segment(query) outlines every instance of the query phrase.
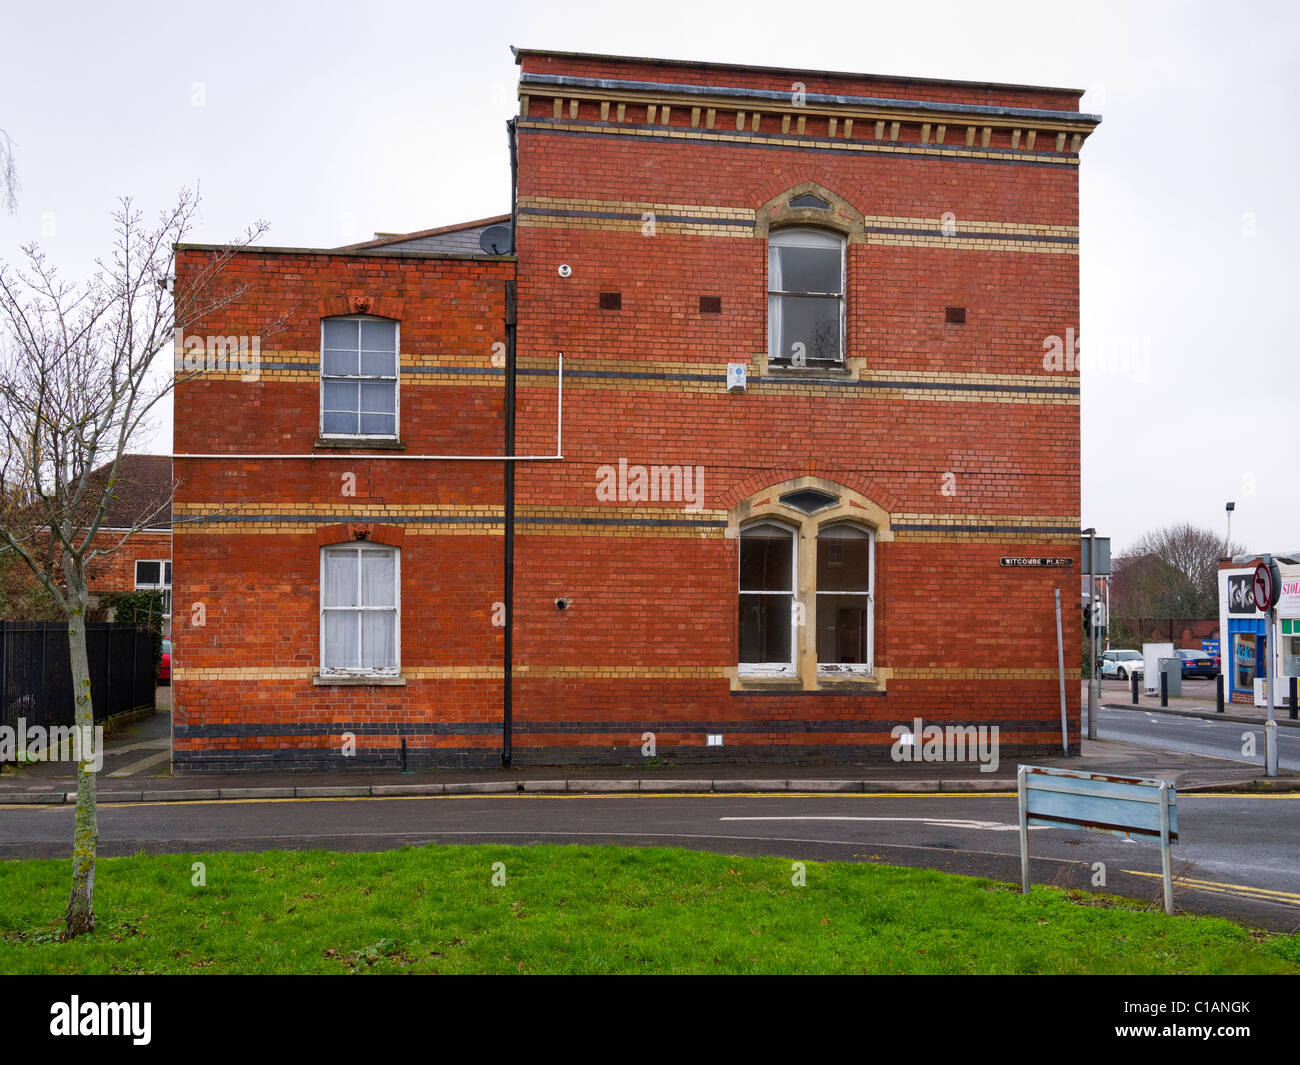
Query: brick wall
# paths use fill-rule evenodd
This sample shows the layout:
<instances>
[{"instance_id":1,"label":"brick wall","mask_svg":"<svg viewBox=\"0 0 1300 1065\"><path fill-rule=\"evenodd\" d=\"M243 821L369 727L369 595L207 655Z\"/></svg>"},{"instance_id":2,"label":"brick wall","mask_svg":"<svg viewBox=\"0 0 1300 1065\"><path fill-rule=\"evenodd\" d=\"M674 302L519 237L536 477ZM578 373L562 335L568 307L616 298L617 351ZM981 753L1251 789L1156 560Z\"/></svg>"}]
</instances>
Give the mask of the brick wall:
<instances>
[{"instance_id":1,"label":"brick wall","mask_svg":"<svg viewBox=\"0 0 1300 1065\"><path fill-rule=\"evenodd\" d=\"M217 520L176 532L176 617L202 602L206 625L176 630L176 764L183 769L392 765L405 738L411 764L495 764L501 747L501 629L491 615L502 588L501 464L404 462L360 451L353 464L316 460L320 318L366 305L402 323L401 439L411 453L501 453L503 377L489 355L503 335L504 281L518 275L518 454L554 451L557 353L565 353L564 462L517 464L514 738L515 762L639 761L645 731L666 759L888 759L892 728L921 716L927 723L998 724L1005 754L1060 750L1054 592L1062 592L1065 646L1078 646L1077 569L1001 567L1006 555L1079 559L1079 407L1075 367L1047 368L1044 341L1078 327L1078 142L1067 120L980 113L968 121L901 109L890 121L821 110L700 97L651 104L642 90L548 88L531 74L788 91L784 74L523 53L518 144L518 261L386 255L241 253L228 277L248 294L193 331L264 335L259 380L208 371L177 386L176 452L232 452L231 460L177 460L177 514L210 512ZM876 534L873 674L827 679L801 660L797 678L753 678L737 671L737 528L753 513L781 514L777 495L808 480L832 493L845 513ZM402 552L402 686L322 687L312 682L319 662L319 552L331 526L373 520ZM788 203L801 187L824 197L846 242L845 369L828 374L791 373L768 365L767 235L783 223L816 221ZM1001 108L1078 109L1071 92L809 74L806 91ZM700 498L645 501L601 497L602 469L620 462L702 470ZM210 250L181 251L177 286L197 276ZM748 392L728 394L724 373L736 361L748 366ZM1079 739L1079 685L1066 688L1072 747ZM340 497L340 473L356 472L358 496ZM235 457L282 450L305 456L291 461ZM343 733L359 736L356 757L340 757ZM621 309L601 310L600 293L620 292ZM965 307L965 325L947 324L945 307ZM700 296L720 298L721 313L702 313ZM706 733L723 733L724 749L704 747Z\"/></svg>"},{"instance_id":2,"label":"brick wall","mask_svg":"<svg viewBox=\"0 0 1300 1065\"><path fill-rule=\"evenodd\" d=\"M1078 328L1077 159L1040 132L1038 156L1010 151L1029 131L994 130L967 152L964 125L951 127L940 152L937 125L902 121L894 139L860 120L848 137L842 117L808 113L801 135L773 101L723 106L709 99L657 103L629 92L605 102L566 89L524 84L529 103L519 133L520 356L527 368L565 351L567 380L564 465L521 469L521 498L593 509L598 467L619 461L703 466L706 485L701 521L679 509L677 527L636 527L648 508L629 501L607 511L629 528L576 537L524 532L519 539L519 579L528 592L517 610L519 656L550 668L519 682L517 748L565 744L632 758L645 730L680 758L705 754L704 733L719 732L739 755L886 757L892 727L921 715L927 722L1000 723L1003 742L1026 750L1060 748L1054 592L1062 590L1066 647L1077 646L1079 621L1072 570L1002 568L1002 556L1068 556L1078 565L1079 439L1077 373L1044 371L1044 338ZM802 473L854 487L889 512L893 539L876 544L875 691L779 690L737 683L736 588L738 545L723 526L737 502ZM775 198L808 182L862 224L850 230L846 268L846 348L857 379L823 384L767 372L767 226ZM736 86L786 92L793 82L779 72L727 71L525 53L520 68L527 74ZM799 75L806 91L1077 111L1077 94ZM749 364L749 392L730 396L721 385L728 361ZM523 448L543 447L551 427L542 418L526 423ZM1078 692L1067 685L1072 741L1077 742ZM721 297L722 314L700 313L703 295ZM598 309L605 291L621 293L621 310ZM945 324L947 306L965 307L965 325ZM984 147L1006 150L996 162L977 153ZM551 603L562 594L574 604L562 614ZM566 731L550 730L564 703ZM525 380L525 396L551 385Z\"/></svg>"},{"instance_id":3,"label":"brick wall","mask_svg":"<svg viewBox=\"0 0 1300 1065\"><path fill-rule=\"evenodd\" d=\"M493 603L501 599L501 464L409 462L392 454L502 454L503 369L493 365L493 346L503 339L504 283L514 264L451 258L245 253L235 258L222 283L247 286L247 297L222 310L220 320L191 322L184 335L259 336L260 364L255 374L235 370L186 372L176 389L176 453L233 452L231 459L177 459L174 697L175 763L182 772L285 765L302 769L337 762L345 732L358 737L354 766L395 760L407 730L415 763L447 741L428 726L485 729L499 720L501 628L492 624ZM402 686L317 686L313 681L320 664L320 553L322 544L352 540L351 524L369 524L371 538L400 548ZM319 446L321 317L362 311L400 320L400 440L404 450L388 453ZM214 253L185 248L178 253L178 289L192 283ZM249 461L237 454L302 454L302 459Z\"/></svg>"}]
</instances>

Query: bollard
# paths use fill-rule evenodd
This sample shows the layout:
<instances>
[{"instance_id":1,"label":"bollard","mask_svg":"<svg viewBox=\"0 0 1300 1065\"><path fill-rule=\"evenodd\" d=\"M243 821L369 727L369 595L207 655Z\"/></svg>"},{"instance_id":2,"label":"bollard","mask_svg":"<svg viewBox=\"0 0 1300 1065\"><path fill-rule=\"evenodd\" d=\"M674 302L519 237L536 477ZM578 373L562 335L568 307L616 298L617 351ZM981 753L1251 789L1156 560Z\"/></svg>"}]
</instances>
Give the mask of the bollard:
<instances>
[{"instance_id":1,"label":"bollard","mask_svg":"<svg viewBox=\"0 0 1300 1065\"><path fill-rule=\"evenodd\" d=\"M1167 707L1168 703L1168 674L1162 669L1160 673L1159 683L1160 695L1160 704L1162 708Z\"/></svg>"},{"instance_id":2,"label":"bollard","mask_svg":"<svg viewBox=\"0 0 1300 1065\"><path fill-rule=\"evenodd\" d=\"M1138 676L1135 674L1130 675L1132 698L1132 705L1139 705L1139 683Z\"/></svg>"},{"instance_id":3,"label":"bollard","mask_svg":"<svg viewBox=\"0 0 1300 1065\"><path fill-rule=\"evenodd\" d=\"M1216 677L1216 713L1224 713L1224 678L1221 672Z\"/></svg>"},{"instance_id":4,"label":"bollard","mask_svg":"<svg viewBox=\"0 0 1300 1065\"><path fill-rule=\"evenodd\" d=\"M1289 718L1293 720L1297 720L1297 683L1300 678L1291 676L1289 686Z\"/></svg>"}]
</instances>

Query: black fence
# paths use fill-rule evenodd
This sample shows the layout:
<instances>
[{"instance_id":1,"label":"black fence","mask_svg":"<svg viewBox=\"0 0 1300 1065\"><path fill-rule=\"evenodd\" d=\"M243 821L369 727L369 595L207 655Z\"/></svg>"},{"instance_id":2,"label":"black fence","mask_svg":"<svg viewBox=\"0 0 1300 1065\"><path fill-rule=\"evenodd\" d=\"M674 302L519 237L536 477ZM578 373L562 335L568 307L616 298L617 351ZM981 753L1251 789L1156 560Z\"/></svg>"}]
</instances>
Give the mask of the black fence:
<instances>
[{"instance_id":1,"label":"black fence","mask_svg":"<svg viewBox=\"0 0 1300 1065\"><path fill-rule=\"evenodd\" d=\"M0 622L0 725L16 727L19 717L29 726L73 726L74 704L67 622ZM129 623L86 623L86 638L95 723L125 712L152 708L155 704L154 640L150 630Z\"/></svg>"}]
</instances>

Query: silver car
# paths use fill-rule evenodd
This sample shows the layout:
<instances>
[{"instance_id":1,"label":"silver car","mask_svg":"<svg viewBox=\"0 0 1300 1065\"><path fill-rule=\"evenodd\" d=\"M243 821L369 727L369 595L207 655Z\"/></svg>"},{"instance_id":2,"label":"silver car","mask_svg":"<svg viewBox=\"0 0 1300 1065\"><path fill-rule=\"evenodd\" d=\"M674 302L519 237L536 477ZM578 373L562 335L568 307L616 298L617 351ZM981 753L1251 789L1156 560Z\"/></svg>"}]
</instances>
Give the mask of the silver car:
<instances>
[{"instance_id":1,"label":"silver car","mask_svg":"<svg viewBox=\"0 0 1300 1065\"><path fill-rule=\"evenodd\" d=\"M1141 652L1134 650L1112 650L1104 653L1101 662L1101 677L1108 678L1126 680L1132 675L1142 676L1144 669L1144 658Z\"/></svg>"}]
</instances>

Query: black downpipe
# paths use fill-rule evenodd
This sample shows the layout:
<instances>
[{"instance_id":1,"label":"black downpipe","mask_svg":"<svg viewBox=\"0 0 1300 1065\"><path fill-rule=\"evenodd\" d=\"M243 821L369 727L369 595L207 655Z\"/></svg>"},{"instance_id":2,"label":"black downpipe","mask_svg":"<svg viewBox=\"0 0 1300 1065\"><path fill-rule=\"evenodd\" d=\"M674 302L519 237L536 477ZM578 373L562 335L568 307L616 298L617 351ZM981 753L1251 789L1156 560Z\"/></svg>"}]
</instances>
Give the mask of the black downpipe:
<instances>
[{"instance_id":1,"label":"black downpipe","mask_svg":"<svg viewBox=\"0 0 1300 1065\"><path fill-rule=\"evenodd\" d=\"M515 484L515 462L508 457L505 461L504 510L504 576L503 603L504 611L502 765L508 767L512 761L513 688L513 604L515 515L514 506ZM505 456L515 455L515 409L517 296L516 280L506 282L505 301L506 365L505 398ZM510 251L513 256L516 252L517 169L516 125L513 119L507 123L511 173L511 218Z\"/></svg>"},{"instance_id":2,"label":"black downpipe","mask_svg":"<svg viewBox=\"0 0 1300 1065\"><path fill-rule=\"evenodd\" d=\"M515 462L508 458L505 462L504 529L504 628L502 764L509 767L512 758L513 632L514 545L515 525ZM505 394L505 454L509 456L515 453L515 355L516 283L509 280L506 284L506 371Z\"/></svg>"}]
</instances>

